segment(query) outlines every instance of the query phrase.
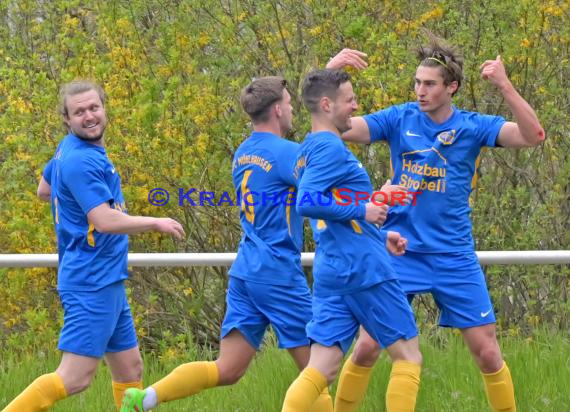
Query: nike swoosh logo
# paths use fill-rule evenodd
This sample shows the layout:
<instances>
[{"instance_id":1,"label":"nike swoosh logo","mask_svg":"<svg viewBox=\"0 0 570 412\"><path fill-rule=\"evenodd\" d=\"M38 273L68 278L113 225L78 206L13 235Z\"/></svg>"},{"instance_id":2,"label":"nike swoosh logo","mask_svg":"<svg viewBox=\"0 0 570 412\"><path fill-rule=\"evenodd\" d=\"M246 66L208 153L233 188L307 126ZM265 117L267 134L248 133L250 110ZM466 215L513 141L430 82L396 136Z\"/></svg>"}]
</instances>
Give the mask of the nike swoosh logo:
<instances>
[{"instance_id":1,"label":"nike swoosh logo","mask_svg":"<svg viewBox=\"0 0 570 412\"><path fill-rule=\"evenodd\" d=\"M407 136L420 137L422 136L414 133L413 133L409 130L407 130L406 133Z\"/></svg>"},{"instance_id":2,"label":"nike swoosh logo","mask_svg":"<svg viewBox=\"0 0 570 412\"><path fill-rule=\"evenodd\" d=\"M489 315L492 310L493 309L490 309L486 312L481 312L481 317L483 317L483 318Z\"/></svg>"}]
</instances>

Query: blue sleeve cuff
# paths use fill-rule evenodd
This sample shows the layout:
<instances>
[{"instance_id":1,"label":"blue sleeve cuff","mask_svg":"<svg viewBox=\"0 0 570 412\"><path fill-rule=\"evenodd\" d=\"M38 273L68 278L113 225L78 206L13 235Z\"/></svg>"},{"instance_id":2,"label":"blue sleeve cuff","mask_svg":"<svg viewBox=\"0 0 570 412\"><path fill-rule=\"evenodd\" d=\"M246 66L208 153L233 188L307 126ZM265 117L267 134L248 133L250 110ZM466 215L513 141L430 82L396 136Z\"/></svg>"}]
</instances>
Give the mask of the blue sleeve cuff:
<instances>
[{"instance_id":1,"label":"blue sleeve cuff","mask_svg":"<svg viewBox=\"0 0 570 412\"><path fill-rule=\"evenodd\" d=\"M370 114L363 116L363 118L367 124L369 129L370 139L370 143L372 143L377 141L384 140L383 136L382 135L382 131L378 123L374 118L375 114Z\"/></svg>"},{"instance_id":2,"label":"blue sleeve cuff","mask_svg":"<svg viewBox=\"0 0 570 412\"><path fill-rule=\"evenodd\" d=\"M506 122L503 118L503 122L502 122L497 125L496 132L494 131L491 136L486 143L486 146L491 147L502 147L497 145L497 140L500 132L502 128Z\"/></svg>"},{"instance_id":3,"label":"blue sleeve cuff","mask_svg":"<svg viewBox=\"0 0 570 412\"><path fill-rule=\"evenodd\" d=\"M365 204L362 204L357 206L357 215L356 219L360 220L364 220L365 218L366 212L366 208Z\"/></svg>"}]
</instances>

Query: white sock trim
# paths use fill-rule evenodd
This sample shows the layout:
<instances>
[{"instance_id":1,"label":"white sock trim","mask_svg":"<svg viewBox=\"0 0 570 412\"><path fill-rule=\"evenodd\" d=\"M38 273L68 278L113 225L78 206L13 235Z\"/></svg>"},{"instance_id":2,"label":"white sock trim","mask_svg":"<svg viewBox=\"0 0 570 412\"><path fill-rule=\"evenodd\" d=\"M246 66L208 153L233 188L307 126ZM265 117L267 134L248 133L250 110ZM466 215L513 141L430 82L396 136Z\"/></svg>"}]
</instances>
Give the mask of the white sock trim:
<instances>
[{"instance_id":1,"label":"white sock trim","mask_svg":"<svg viewBox=\"0 0 570 412\"><path fill-rule=\"evenodd\" d=\"M151 387L148 387L145 391L145 396L143 400L143 408L145 412L150 410L151 409L156 407L158 403L156 391Z\"/></svg>"}]
</instances>

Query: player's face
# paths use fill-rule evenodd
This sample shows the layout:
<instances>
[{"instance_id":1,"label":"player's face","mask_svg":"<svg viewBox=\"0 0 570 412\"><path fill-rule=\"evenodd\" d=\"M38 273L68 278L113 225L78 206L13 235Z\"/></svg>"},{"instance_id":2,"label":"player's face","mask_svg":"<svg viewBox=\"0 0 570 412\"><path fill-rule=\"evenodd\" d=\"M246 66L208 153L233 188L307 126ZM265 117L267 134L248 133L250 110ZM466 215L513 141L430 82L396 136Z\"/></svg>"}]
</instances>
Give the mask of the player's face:
<instances>
[{"instance_id":1,"label":"player's face","mask_svg":"<svg viewBox=\"0 0 570 412\"><path fill-rule=\"evenodd\" d=\"M333 122L341 134L351 129L351 120L352 114L356 111L358 107L355 94L354 94L351 82L347 81L340 85L336 97L333 102L332 109Z\"/></svg>"},{"instance_id":2,"label":"player's face","mask_svg":"<svg viewBox=\"0 0 570 412\"><path fill-rule=\"evenodd\" d=\"M292 127L293 109L291 102L291 97L289 93L286 89L283 89L283 97L279 103L281 115L280 120L280 126L282 131L282 135L286 134Z\"/></svg>"},{"instance_id":3,"label":"player's face","mask_svg":"<svg viewBox=\"0 0 570 412\"><path fill-rule=\"evenodd\" d=\"M439 67L426 67L420 65L417 69L415 77L415 92L420 109L428 114L433 114L448 108L451 104L452 96L455 86L450 85L446 86Z\"/></svg>"},{"instance_id":4,"label":"player's face","mask_svg":"<svg viewBox=\"0 0 570 412\"><path fill-rule=\"evenodd\" d=\"M99 141L102 137L107 123L106 113L102 102L98 94L94 89L86 92L70 96L66 98L67 113L64 117L64 121L71 130L77 137L94 143Z\"/></svg>"}]
</instances>

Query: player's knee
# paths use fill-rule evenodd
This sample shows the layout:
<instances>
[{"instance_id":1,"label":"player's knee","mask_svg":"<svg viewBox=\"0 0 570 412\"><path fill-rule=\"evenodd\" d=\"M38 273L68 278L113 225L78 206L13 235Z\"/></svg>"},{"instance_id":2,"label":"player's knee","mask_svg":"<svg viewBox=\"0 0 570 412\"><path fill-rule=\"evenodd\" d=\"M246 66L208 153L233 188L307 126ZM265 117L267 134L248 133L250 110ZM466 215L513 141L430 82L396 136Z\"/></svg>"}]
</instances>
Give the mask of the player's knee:
<instances>
[{"instance_id":1,"label":"player's knee","mask_svg":"<svg viewBox=\"0 0 570 412\"><path fill-rule=\"evenodd\" d=\"M503 365L503 361L500 350L498 345L492 344L482 346L478 353L476 355L478 363L483 372L490 373L498 371Z\"/></svg>"},{"instance_id":2,"label":"player's knee","mask_svg":"<svg viewBox=\"0 0 570 412\"><path fill-rule=\"evenodd\" d=\"M132 380L130 378L129 381L140 381L141 381L143 376L143 369L144 369L142 357L138 356L137 358L133 359L130 369L132 377Z\"/></svg>"},{"instance_id":3,"label":"player's knee","mask_svg":"<svg viewBox=\"0 0 570 412\"><path fill-rule=\"evenodd\" d=\"M77 394L87 389L90 385L93 377L96 371L96 364L91 367L80 368L74 367L69 367L69 365L64 366L60 365L56 371L63 381L66 392L69 395Z\"/></svg>"},{"instance_id":4,"label":"player's knee","mask_svg":"<svg viewBox=\"0 0 570 412\"><path fill-rule=\"evenodd\" d=\"M361 338L357 341L352 357L352 361L358 365L368 367L372 367L379 356L381 351L381 347L377 342L370 338Z\"/></svg>"},{"instance_id":5,"label":"player's knee","mask_svg":"<svg viewBox=\"0 0 570 412\"><path fill-rule=\"evenodd\" d=\"M129 356L120 363L120 366L114 366L112 376L115 381L120 382L134 382L141 381L143 376L143 361L138 351L135 356Z\"/></svg>"}]
</instances>

